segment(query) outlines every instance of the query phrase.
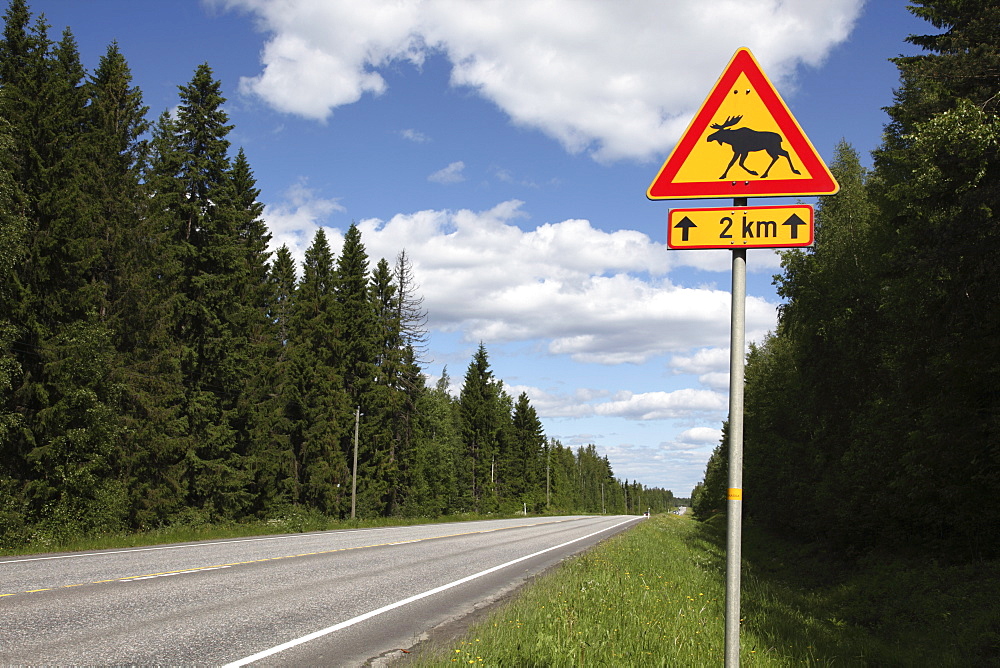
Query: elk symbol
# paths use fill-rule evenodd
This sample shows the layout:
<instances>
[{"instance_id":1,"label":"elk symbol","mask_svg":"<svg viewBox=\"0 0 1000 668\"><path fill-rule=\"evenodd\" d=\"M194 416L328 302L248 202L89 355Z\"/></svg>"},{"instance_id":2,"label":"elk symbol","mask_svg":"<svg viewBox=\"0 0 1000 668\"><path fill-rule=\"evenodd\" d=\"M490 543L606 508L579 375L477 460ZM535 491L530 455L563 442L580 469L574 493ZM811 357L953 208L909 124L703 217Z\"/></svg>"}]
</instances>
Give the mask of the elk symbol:
<instances>
[{"instance_id":1,"label":"elk symbol","mask_svg":"<svg viewBox=\"0 0 1000 668\"><path fill-rule=\"evenodd\" d=\"M729 144L733 151L733 156L720 180L727 178L727 174L738 158L740 167L755 177L758 173L746 167L744 162L750 152L765 151L772 159L761 178L767 178L771 168L780 157L786 157L793 174L801 174L794 167L788 152L781 147L782 137L777 132L757 131L746 127L734 129L728 129L740 122L743 116L729 117L723 124L713 124L709 126L716 131L707 137L706 142L716 141L720 144Z\"/></svg>"}]
</instances>

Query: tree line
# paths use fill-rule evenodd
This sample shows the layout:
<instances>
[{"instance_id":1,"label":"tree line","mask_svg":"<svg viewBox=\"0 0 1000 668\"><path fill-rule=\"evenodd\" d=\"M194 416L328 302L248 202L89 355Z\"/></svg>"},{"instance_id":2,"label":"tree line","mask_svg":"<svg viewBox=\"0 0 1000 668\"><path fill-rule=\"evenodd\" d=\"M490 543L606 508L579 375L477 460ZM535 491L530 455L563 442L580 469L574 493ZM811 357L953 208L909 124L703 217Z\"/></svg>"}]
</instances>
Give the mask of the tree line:
<instances>
[{"instance_id":1,"label":"tree line","mask_svg":"<svg viewBox=\"0 0 1000 668\"><path fill-rule=\"evenodd\" d=\"M800 539L858 555L882 548L979 559L999 554L1000 538L993 493L1000 481L1000 285L1000 43L1000 6L989 1L925 0L910 9L941 32L907 38L927 53L894 59L901 80L872 170L864 169L854 149L842 142L831 165L842 191L819 202L813 249L786 251L775 283L783 299L777 330L748 353L746 371L744 511L751 520ZM703 518L725 509L727 445L723 437L694 496L695 511Z\"/></svg>"},{"instance_id":2,"label":"tree line","mask_svg":"<svg viewBox=\"0 0 1000 668\"><path fill-rule=\"evenodd\" d=\"M271 517L295 507L343 518L351 512L354 447L357 442L356 514L361 517L469 512L637 512L670 507L672 493L617 479L593 446L573 450L547 437L525 393L513 400L492 373L485 347L480 345L467 370L459 397L449 395L447 372L436 386L427 388L420 357L426 342L426 314L404 249L391 261L369 258L357 226L348 228L338 257L319 228L298 268L286 246L273 252L253 171L243 149L233 150L221 86L206 63L180 88L177 108L150 121L124 55L113 42L90 75L84 69L70 28L55 42L43 17L33 18L26 0L10 0L0 45L0 344L0 545L15 545L36 538L146 529L179 522L197 523Z\"/></svg>"}]
</instances>

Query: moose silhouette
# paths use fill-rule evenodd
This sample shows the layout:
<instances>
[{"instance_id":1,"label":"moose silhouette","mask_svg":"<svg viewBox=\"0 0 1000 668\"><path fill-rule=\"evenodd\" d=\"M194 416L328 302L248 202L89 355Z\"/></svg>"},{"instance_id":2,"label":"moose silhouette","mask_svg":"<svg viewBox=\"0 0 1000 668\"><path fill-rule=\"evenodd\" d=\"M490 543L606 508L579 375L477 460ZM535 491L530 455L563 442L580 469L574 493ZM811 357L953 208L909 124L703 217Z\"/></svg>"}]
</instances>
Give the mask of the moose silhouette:
<instances>
[{"instance_id":1,"label":"moose silhouette","mask_svg":"<svg viewBox=\"0 0 1000 668\"><path fill-rule=\"evenodd\" d=\"M707 142L717 141L720 145L729 144L733 151L733 156L720 179L726 179L729 171L739 158L739 166L750 174L757 177L758 173L746 167L744 162L750 152L765 151L773 159L760 178L767 178L771 169L779 157L785 157L788 161L791 171L795 174L801 174L794 167L788 152L782 148L782 137L778 133L766 131L758 131L745 127L729 129L741 121L743 115L733 117L729 117L722 124L713 124L709 126L716 131L706 138Z\"/></svg>"}]
</instances>

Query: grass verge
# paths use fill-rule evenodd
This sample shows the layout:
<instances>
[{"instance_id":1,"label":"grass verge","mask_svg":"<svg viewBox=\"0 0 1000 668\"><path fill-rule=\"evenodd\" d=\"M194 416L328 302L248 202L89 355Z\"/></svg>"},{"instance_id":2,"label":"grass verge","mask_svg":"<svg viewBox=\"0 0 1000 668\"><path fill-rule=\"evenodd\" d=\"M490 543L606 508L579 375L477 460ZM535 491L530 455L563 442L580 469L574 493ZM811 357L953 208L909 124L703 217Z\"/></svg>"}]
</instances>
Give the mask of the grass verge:
<instances>
[{"instance_id":1,"label":"grass verge","mask_svg":"<svg viewBox=\"0 0 1000 668\"><path fill-rule=\"evenodd\" d=\"M525 668L547 666L721 666L724 658L724 522L699 523L686 518L660 514L539 578L512 602L500 608L451 645L419 648L401 661L419 666L487 665ZM809 559L752 534L745 537L742 599L741 664L747 666L986 666L997 657L993 635L998 628L996 606L988 605L1000 589L996 574L984 584L986 591L974 601L962 566L924 574L913 566L870 564L861 570L841 571L824 555ZM954 611L946 615L940 599L915 617L911 608L924 596L944 595L916 585L943 577ZM960 597L979 607L957 612ZM996 564L983 564L980 574L996 573ZM775 549L785 549L785 559L775 559Z\"/></svg>"}]
</instances>

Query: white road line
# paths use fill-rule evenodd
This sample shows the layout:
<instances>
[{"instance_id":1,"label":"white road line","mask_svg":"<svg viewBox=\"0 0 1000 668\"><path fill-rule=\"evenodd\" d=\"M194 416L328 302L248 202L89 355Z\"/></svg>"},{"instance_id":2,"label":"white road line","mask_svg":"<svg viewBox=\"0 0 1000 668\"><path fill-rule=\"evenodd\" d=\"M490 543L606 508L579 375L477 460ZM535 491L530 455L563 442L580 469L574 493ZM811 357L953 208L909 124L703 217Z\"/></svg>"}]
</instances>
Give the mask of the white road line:
<instances>
[{"instance_id":1,"label":"white road line","mask_svg":"<svg viewBox=\"0 0 1000 668\"><path fill-rule=\"evenodd\" d=\"M237 668L255 662L286 650L364 621L416 601L444 591L526 560L589 538L627 523L635 521L641 518L631 518L611 526L563 543L513 560L435 588L398 601L324 629L309 634L225 665L223 668Z\"/></svg>"}]
</instances>

